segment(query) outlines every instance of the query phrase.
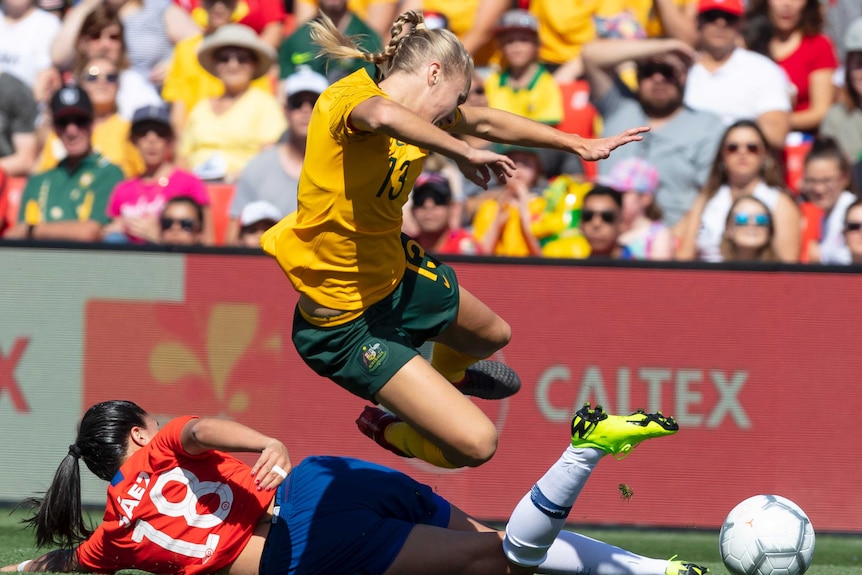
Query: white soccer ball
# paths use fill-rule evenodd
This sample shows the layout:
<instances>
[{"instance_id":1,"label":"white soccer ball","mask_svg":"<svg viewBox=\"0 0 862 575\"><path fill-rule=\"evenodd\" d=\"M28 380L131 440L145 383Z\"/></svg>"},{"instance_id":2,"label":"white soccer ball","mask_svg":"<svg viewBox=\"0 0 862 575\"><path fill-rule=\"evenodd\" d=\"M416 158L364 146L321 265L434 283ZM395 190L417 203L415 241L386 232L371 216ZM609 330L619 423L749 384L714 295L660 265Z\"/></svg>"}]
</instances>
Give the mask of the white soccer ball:
<instances>
[{"instance_id":1,"label":"white soccer ball","mask_svg":"<svg viewBox=\"0 0 862 575\"><path fill-rule=\"evenodd\" d=\"M815 535L810 520L802 509L792 501L777 495L756 495L741 502L730 511L721 529L719 543L722 560L729 571L735 575L801 575L811 566L815 545Z\"/></svg>"}]
</instances>

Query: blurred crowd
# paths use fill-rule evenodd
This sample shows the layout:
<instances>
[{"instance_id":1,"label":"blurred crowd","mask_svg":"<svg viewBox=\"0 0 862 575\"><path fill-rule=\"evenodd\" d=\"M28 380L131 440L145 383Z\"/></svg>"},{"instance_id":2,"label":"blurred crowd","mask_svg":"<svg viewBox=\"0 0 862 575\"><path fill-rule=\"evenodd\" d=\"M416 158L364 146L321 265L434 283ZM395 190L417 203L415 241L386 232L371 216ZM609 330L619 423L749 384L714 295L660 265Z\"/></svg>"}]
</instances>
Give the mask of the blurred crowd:
<instances>
[{"instance_id":1,"label":"blurred crowd","mask_svg":"<svg viewBox=\"0 0 862 575\"><path fill-rule=\"evenodd\" d=\"M380 51L388 42L392 20L407 9L423 11L428 27L447 27L459 36L475 60L476 70L467 103L504 109L588 138L643 125L651 126L643 141L620 148L604 161L588 164L575 155L471 140L475 147L497 147L517 164L516 176L483 190L464 178L450 160L431 154L404 210L404 231L430 251L443 254L651 260L762 261L838 264L862 263L862 206L856 191L862 180L862 2L856 0L533 0L80 0L0 0L0 233L3 239L258 247L261 233L295 209L309 120L317 98L330 84L363 67L374 76L374 65L358 60L347 63L319 58L307 22L324 14L368 51ZM213 190L229 190L228 201L215 201Z\"/></svg>"}]
</instances>

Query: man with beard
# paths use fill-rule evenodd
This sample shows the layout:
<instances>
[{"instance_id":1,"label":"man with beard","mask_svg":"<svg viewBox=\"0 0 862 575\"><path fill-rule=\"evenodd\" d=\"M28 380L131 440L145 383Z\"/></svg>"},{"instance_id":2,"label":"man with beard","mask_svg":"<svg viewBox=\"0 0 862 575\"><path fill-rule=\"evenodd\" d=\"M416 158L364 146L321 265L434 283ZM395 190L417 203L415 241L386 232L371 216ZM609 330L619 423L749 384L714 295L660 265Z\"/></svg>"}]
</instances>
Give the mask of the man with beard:
<instances>
[{"instance_id":1,"label":"man with beard","mask_svg":"<svg viewBox=\"0 0 862 575\"><path fill-rule=\"evenodd\" d=\"M700 57L690 70L684 98L685 104L696 110L706 110L719 115L727 127L739 120L754 120L763 132L772 149L782 150L790 127L791 99L791 87L784 70L768 57L739 46L745 8L742 0L699 0L697 22Z\"/></svg>"},{"instance_id":2,"label":"man with beard","mask_svg":"<svg viewBox=\"0 0 862 575\"><path fill-rule=\"evenodd\" d=\"M706 180L724 128L721 119L712 113L693 110L682 104L688 67L694 59L693 48L676 39L647 39L643 40L601 40L585 45L582 55L593 102L603 119L603 133L617 133L622 125L649 125L651 129L638 146L621 149L610 158L599 163L599 175L606 175L618 161L639 155L657 167L659 174L659 186L655 197L664 214L665 223L672 226L687 212L698 192ZM628 61L636 61L638 88L633 94L614 73L617 66Z\"/></svg>"}]
</instances>

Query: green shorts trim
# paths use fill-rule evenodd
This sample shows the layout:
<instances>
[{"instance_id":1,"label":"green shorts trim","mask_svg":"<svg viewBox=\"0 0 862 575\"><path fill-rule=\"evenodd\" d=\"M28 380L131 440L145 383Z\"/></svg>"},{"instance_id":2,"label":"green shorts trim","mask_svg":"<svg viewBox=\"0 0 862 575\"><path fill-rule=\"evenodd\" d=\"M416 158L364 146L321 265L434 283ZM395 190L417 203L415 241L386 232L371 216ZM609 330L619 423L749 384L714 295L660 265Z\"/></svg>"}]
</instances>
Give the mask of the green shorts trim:
<instances>
[{"instance_id":1,"label":"green shorts trim","mask_svg":"<svg viewBox=\"0 0 862 575\"><path fill-rule=\"evenodd\" d=\"M402 279L391 294L371 306L354 320L334 327L321 327L309 323L297 309L294 315L292 338L297 351L308 366L319 375L329 378L355 395L374 402L374 396L406 363L419 353L417 348L440 333L456 319L460 300L457 279L453 269L432 257L414 241L402 235L402 241L407 259L406 269Z\"/></svg>"}]
</instances>

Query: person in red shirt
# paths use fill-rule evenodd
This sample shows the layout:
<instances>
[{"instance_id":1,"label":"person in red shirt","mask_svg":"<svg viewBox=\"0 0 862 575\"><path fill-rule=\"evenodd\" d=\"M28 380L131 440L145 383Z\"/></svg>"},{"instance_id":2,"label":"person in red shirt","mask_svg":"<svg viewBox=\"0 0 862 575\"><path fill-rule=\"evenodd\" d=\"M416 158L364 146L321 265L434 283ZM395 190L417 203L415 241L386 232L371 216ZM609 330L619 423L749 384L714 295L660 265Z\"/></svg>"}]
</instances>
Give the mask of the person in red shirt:
<instances>
[{"instance_id":1,"label":"person in red shirt","mask_svg":"<svg viewBox=\"0 0 862 575\"><path fill-rule=\"evenodd\" d=\"M752 0L745 20L743 35L746 43L750 49L772 58L786 73L795 90L790 130L816 134L825 115L835 98L835 88L832 77L838 64L833 41L823 33L823 17L819 0Z\"/></svg>"},{"instance_id":2,"label":"person in red shirt","mask_svg":"<svg viewBox=\"0 0 862 575\"><path fill-rule=\"evenodd\" d=\"M574 502L598 462L609 453L621 458L645 440L676 434L679 425L671 418L639 411L628 416L614 416L586 405L574 415L571 441L561 457L517 505L506 532L487 527L450 504L434 490L393 469L347 457L312 456L293 468L284 443L239 423L223 419L182 416L160 428L153 417L133 402L112 400L92 405L81 419L76 436L42 500L33 500L37 512L28 522L35 527L36 544L62 547L35 559L0 568L1 572L84 572L113 573L122 569L138 569L159 575L219 573L227 575L344 575L359 573L386 575L416 574L418 565L426 575L504 573L526 575L535 571L563 575L592 572L600 566L619 565L619 573L631 575L704 575L706 568L676 560L652 559L561 529ZM109 485L103 523L92 532L85 525L81 508L79 460ZM258 453L256 462L250 467L226 452Z\"/></svg>"}]
</instances>

